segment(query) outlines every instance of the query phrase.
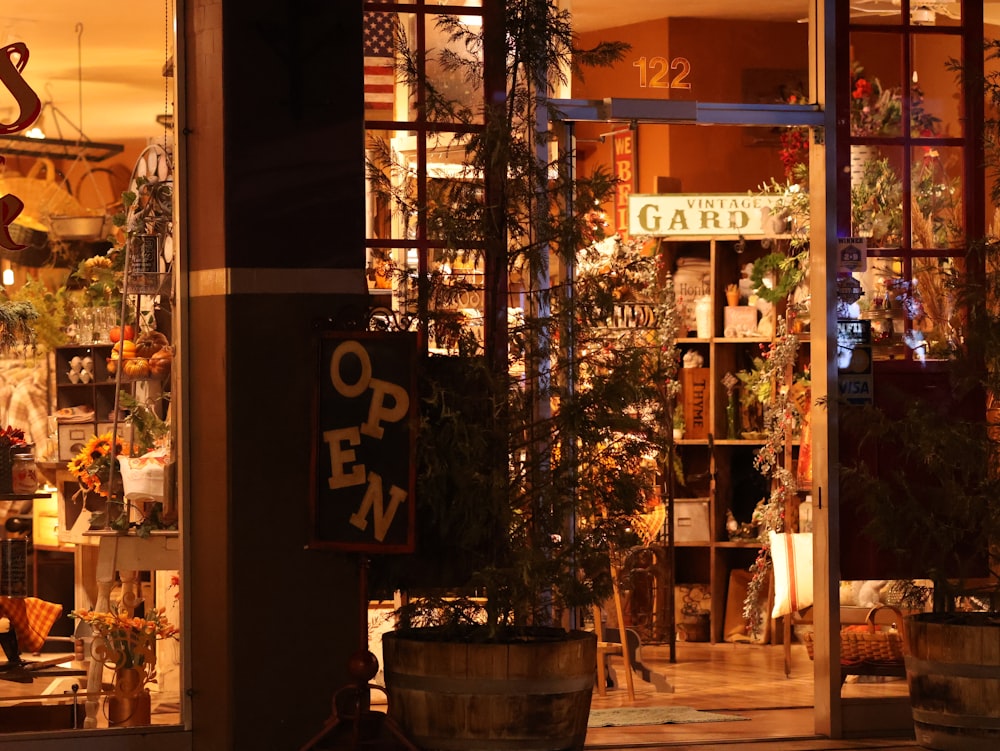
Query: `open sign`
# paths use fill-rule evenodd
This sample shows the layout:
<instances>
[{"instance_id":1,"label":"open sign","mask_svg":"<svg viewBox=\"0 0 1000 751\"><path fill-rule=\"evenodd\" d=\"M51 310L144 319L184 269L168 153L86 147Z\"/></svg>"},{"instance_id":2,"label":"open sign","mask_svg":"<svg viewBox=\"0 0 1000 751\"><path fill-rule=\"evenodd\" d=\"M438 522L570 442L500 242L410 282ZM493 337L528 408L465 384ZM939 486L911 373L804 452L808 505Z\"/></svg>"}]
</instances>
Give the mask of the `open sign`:
<instances>
[{"instance_id":1,"label":"open sign","mask_svg":"<svg viewBox=\"0 0 1000 751\"><path fill-rule=\"evenodd\" d=\"M325 332L321 335L312 465L313 490L310 547L324 547L364 552L401 553L414 550L415 507L414 503L417 408L415 368L416 338L413 333L361 332Z\"/></svg>"}]
</instances>

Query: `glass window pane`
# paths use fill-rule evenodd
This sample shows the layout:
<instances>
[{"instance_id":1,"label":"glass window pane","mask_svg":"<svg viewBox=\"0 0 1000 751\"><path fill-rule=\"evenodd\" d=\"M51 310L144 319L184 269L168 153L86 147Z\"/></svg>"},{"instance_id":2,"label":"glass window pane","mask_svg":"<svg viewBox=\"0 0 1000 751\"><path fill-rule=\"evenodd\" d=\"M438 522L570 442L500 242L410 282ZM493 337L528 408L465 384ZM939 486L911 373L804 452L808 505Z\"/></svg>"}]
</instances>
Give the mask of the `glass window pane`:
<instances>
[{"instance_id":1,"label":"glass window pane","mask_svg":"<svg viewBox=\"0 0 1000 751\"><path fill-rule=\"evenodd\" d=\"M483 334L484 286L483 266L481 254L471 249L435 249L428 253L429 307L430 311L429 348L432 352L456 354L461 340L471 338L481 346L484 340Z\"/></svg>"},{"instance_id":2,"label":"glass window pane","mask_svg":"<svg viewBox=\"0 0 1000 751\"><path fill-rule=\"evenodd\" d=\"M426 97L428 122L482 123L483 93L481 43L482 18L478 15L432 15L427 17L425 32Z\"/></svg>"},{"instance_id":3,"label":"glass window pane","mask_svg":"<svg viewBox=\"0 0 1000 751\"><path fill-rule=\"evenodd\" d=\"M913 149L911 180L912 189L911 218L912 248L956 248L964 242L964 233L962 210L962 186L963 182L962 161L963 151L961 147L919 146Z\"/></svg>"},{"instance_id":4,"label":"glass window pane","mask_svg":"<svg viewBox=\"0 0 1000 751\"><path fill-rule=\"evenodd\" d=\"M962 88L959 84L956 73L948 69L947 63L949 59L959 59L961 54L960 38L937 35L914 35L912 42L912 69L910 77L913 95L911 106L911 133L916 137L942 136L959 137L963 135L961 114L962 102Z\"/></svg>"},{"instance_id":5,"label":"glass window pane","mask_svg":"<svg viewBox=\"0 0 1000 751\"><path fill-rule=\"evenodd\" d=\"M903 149L899 147L851 145L851 177L852 235L868 238L869 247L898 247L902 244L903 160Z\"/></svg>"},{"instance_id":6,"label":"glass window pane","mask_svg":"<svg viewBox=\"0 0 1000 751\"><path fill-rule=\"evenodd\" d=\"M902 73L901 69L902 53L900 37L894 34L862 32L851 34L852 50L850 87L851 115L851 135L855 137L892 137L902 135Z\"/></svg>"},{"instance_id":7,"label":"glass window pane","mask_svg":"<svg viewBox=\"0 0 1000 751\"><path fill-rule=\"evenodd\" d=\"M955 335L959 325L954 294L948 282L950 276L955 273L957 260L950 257L913 258L911 286L911 299L908 308L912 329L909 339L915 360L946 359L951 356L957 343Z\"/></svg>"},{"instance_id":8,"label":"glass window pane","mask_svg":"<svg viewBox=\"0 0 1000 751\"><path fill-rule=\"evenodd\" d=\"M369 238L382 240L399 239L412 239L416 237L417 203L417 179L415 137L404 131L380 131L368 130L366 152L367 190L367 234Z\"/></svg>"},{"instance_id":9,"label":"glass window pane","mask_svg":"<svg viewBox=\"0 0 1000 751\"><path fill-rule=\"evenodd\" d=\"M363 15L364 93L365 117L369 120L382 120L405 119L405 100L401 102L399 95L402 91L398 85L402 81L401 58L402 31L406 23L407 14L384 11L366 10Z\"/></svg>"},{"instance_id":10,"label":"glass window pane","mask_svg":"<svg viewBox=\"0 0 1000 751\"><path fill-rule=\"evenodd\" d=\"M899 257L868 258L867 270L853 275L861 282L863 295L857 303L861 319L871 321L872 357L877 360L904 359L906 350L904 339L906 328L906 317L904 309L903 259Z\"/></svg>"}]
</instances>

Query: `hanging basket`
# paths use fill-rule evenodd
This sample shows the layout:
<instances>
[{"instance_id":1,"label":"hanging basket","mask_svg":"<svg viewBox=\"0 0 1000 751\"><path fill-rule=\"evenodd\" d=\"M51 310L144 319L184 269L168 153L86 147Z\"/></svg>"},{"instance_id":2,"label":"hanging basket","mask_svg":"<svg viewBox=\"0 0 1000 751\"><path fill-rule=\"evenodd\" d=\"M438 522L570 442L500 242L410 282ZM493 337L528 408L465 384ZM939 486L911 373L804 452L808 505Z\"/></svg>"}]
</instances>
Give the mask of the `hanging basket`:
<instances>
[{"instance_id":1,"label":"hanging basket","mask_svg":"<svg viewBox=\"0 0 1000 751\"><path fill-rule=\"evenodd\" d=\"M19 250L9 250L5 248L0 248L0 258L23 266L36 267L44 265L51 256L51 247L48 234L44 229L38 229L41 225L33 220L29 219L22 221L16 221L7 226L11 240L26 247Z\"/></svg>"},{"instance_id":2,"label":"hanging basket","mask_svg":"<svg viewBox=\"0 0 1000 751\"><path fill-rule=\"evenodd\" d=\"M25 176L0 176L0 194L14 193L24 204L22 215L43 221L54 215L79 216L87 215L87 211L61 183L56 181L56 172L53 162L47 158L39 158Z\"/></svg>"}]
</instances>

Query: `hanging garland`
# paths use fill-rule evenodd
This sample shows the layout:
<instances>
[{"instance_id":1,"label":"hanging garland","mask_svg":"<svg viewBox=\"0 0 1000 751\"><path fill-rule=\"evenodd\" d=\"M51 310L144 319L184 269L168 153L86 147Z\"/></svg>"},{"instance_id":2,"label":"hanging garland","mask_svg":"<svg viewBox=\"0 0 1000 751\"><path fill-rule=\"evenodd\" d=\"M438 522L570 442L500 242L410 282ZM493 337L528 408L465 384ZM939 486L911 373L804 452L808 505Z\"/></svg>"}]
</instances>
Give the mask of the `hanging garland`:
<instances>
[{"instance_id":1,"label":"hanging garland","mask_svg":"<svg viewBox=\"0 0 1000 751\"><path fill-rule=\"evenodd\" d=\"M772 304L777 303L785 299L803 278L803 272L797 262L798 256L790 257L782 253L773 252L756 260L753 264L750 276L754 291L759 297ZM774 283L772 287L768 287L763 281L772 271L774 276Z\"/></svg>"},{"instance_id":2,"label":"hanging garland","mask_svg":"<svg viewBox=\"0 0 1000 751\"><path fill-rule=\"evenodd\" d=\"M33 346L36 342L34 323L39 317L39 312L31 301L2 301L0 305L0 353L4 353L18 345Z\"/></svg>"}]
</instances>

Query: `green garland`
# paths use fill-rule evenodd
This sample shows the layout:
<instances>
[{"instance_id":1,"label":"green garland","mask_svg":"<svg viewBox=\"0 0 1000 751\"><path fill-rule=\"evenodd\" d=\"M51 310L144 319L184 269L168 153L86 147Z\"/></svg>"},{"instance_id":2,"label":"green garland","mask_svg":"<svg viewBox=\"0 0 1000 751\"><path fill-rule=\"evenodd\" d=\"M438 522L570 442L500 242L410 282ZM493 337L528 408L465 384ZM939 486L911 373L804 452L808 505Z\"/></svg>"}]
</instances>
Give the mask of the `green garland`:
<instances>
[{"instance_id":1,"label":"green garland","mask_svg":"<svg viewBox=\"0 0 1000 751\"><path fill-rule=\"evenodd\" d=\"M782 253L774 252L755 260L750 276L755 294L770 303L774 304L785 299L803 278L803 272L797 265L795 257L789 257ZM775 282L773 287L767 287L764 283L764 278L771 272L775 273Z\"/></svg>"},{"instance_id":2,"label":"green garland","mask_svg":"<svg viewBox=\"0 0 1000 751\"><path fill-rule=\"evenodd\" d=\"M31 346L35 344L34 322L39 316L38 309L29 301L0 301L0 354L20 345Z\"/></svg>"}]
</instances>

